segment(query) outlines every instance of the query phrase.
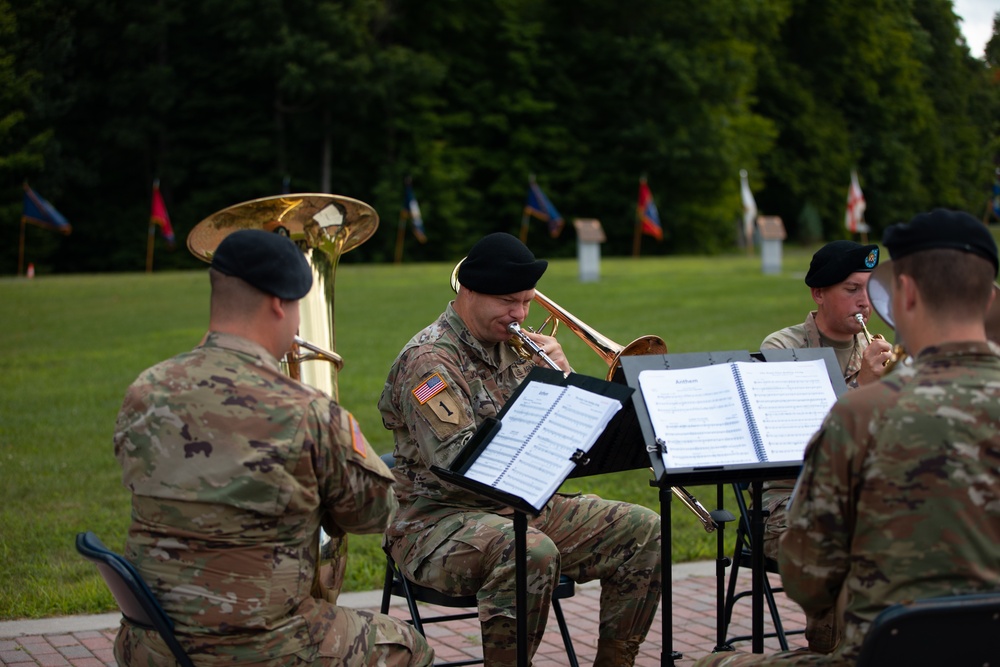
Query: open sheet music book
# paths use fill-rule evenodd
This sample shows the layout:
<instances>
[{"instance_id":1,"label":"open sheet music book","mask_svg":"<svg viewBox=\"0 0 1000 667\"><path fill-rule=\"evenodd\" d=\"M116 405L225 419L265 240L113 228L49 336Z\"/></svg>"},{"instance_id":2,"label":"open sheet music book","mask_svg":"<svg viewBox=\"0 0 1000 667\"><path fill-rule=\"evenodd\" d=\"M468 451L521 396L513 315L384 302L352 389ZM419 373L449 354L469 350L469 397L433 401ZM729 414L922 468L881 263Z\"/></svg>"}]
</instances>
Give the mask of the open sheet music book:
<instances>
[{"instance_id":1,"label":"open sheet music book","mask_svg":"<svg viewBox=\"0 0 1000 667\"><path fill-rule=\"evenodd\" d=\"M609 423L622 408L624 402L634 391L629 387L574 374L564 377L561 372L535 367L495 418L488 418L447 468L432 466L433 471L447 481L499 500L510 506L538 514L573 469L600 439Z\"/></svg>"},{"instance_id":2,"label":"open sheet music book","mask_svg":"<svg viewBox=\"0 0 1000 667\"><path fill-rule=\"evenodd\" d=\"M825 364L822 360L793 362L737 362L673 370L642 370L637 377L665 469L703 467L751 463L801 461L806 446L837 399Z\"/></svg>"}]
</instances>

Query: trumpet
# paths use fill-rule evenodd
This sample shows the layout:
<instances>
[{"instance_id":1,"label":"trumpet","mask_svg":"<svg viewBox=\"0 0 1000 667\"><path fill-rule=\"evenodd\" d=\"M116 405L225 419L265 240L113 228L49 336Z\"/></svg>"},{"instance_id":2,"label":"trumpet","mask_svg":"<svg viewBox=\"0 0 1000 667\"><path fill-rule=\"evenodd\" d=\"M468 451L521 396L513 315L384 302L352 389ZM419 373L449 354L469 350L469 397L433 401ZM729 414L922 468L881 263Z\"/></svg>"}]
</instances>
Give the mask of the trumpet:
<instances>
[{"instance_id":1,"label":"trumpet","mask_svg":"<svg viewBox=\"0 0 1000 667\"><path fill-rule=\"evenodd\" d=\"M881 364L888 372L898 363L905 360L908 355L902 345L896 343L893 347L890 353L890 357ZM861 325L867 342L870 344L873 340L885 340L881 334L870 334L863 317L861 313L856 313L854 316Z\"/></svg>"},{"instance_id":2,"label":"trumpet","mask_svg":"<svg viewBox=\"0 0 1000 667\"><path fill-rule=\"evenodd\" d=\"M666 354L667 346L661 337L647 334L626 345L616 343L591 328L536 290L533 300L551 314L542 325L542 329L551 322L551 336L555 335L560 321L564 323L609 365L609 370L606 379L610 381L621 381L622 374L620 360L622 356L649 354ZM512 335L508 343L523 359L530 360L533 355L537 355L552 369L562 371L554 361L546 355L540 346L524 333L517 322L508 325L508 330ZM683 487L671 487L672 492L701 522L706 532L712 533L718 527L709 511L689 492ZM452 289L457 293L460 287L457 277L461 261L453 269L450 281Z\"/></svg>"}]
</instances>

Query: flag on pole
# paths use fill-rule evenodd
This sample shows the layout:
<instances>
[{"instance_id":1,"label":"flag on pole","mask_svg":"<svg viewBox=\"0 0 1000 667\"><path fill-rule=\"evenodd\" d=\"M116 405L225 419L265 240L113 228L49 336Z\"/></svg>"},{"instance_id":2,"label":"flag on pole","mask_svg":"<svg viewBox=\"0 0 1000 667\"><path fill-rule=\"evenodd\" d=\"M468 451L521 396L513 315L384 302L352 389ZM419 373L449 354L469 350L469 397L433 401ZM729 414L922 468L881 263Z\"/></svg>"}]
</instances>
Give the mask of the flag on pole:
<instances>
[{"instance_id":1,"label":"flag on pole","mask_svg":"<svg viewBox=\"0 0 1000 667\"><path fill-rule=\"evenodd\" d=\"M865 232L867 230L863 222L863 215L866 208L866 202L857 177L856 171L852 168L850 183L846 201L845 220L845 226L849 232L854 233Z\"/></svg>"},{"instance_id":2,"label":"flag on pole","mask_svg":"<svg viewBox=\"0 0 1000 667\"><path fill-rule=\"evenodd\" d=\"M25 183L24 188L22 223L27 222L52 231L56 231L66 234L70 234L72 230L71 225L63 215Z\"/></svg>"},{"instance_id":3,"label":"flag on pole","mask_svg":"<svg viewBox=\"0 0 1000 667\"><path fill-rule=\"evenodd\" d=\"M159 180L155 179L153 186L152 205L151 209L150 224L160 227L162 235L171 247L175 244L175 238L168 214L159 189Z\"/></svg>"},{"instance_id":4,"label":"flag on pole","mask_svg":"<svg viewBox=\"0 0 1000 667\"><path fill-rule=\"evenodd\" d=\"M549 232L552 238L558 237L564 225L564 219L537 184L533 176L529 180L529 189L526 203L524 207L524 218L522 222L522 227L526 227L526 216L534 217L547 223Z\"/></svg>"},{"instance_id":5,"label":"flag on pole","mask_svg":"<svg viewBox=\"0 0 1000 667\"><path fill-rule=\"evenodd\" d=\"M427 239L420 209L412 188L411 179L408 177L405 182L405 193L402 214L404 217L408 217L411 221L414 235L420 243L426 243Z\"/></svg>"},{"instance_id":6,"label":"flag on pole","mask_svg":"<svg viewBox=\"0 0 1000 667\"><path fill-rule=\"evenodd\" d=\"M748 174L746 170L740 170L741 182L741 195L743 214L744 236L748 248L752 248L753 244L753 234L758 211L748 180Z\"/></svg>"},{"instance_id":7,"label":"flag on pole","mask_svg":"<svg viewBox=\"0 0 1000 667\"><path fill-rule=\"evenodd\" d=\"M641 223L641 233L652 236L662 242L662 227L657 209L651 192L648 186L646 179L642 178L640 182L637 207L637 215Z\"/></svg>"}]
</instances>

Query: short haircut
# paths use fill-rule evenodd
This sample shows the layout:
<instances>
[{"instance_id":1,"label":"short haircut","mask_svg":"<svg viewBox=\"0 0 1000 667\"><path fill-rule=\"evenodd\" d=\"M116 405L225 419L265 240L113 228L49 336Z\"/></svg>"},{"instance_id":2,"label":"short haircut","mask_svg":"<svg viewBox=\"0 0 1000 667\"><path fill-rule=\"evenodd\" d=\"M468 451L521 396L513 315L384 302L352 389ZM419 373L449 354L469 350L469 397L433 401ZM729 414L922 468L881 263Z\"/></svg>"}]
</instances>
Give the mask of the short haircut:
<instances>
[{"instance_id":1,"label":"short haircut","mask_svg":"<svg viewBox=\"0 0 1000 667\"><path fill-rule=\"evenodd\" d=\"M892 261L894 276L908 275L913 279L923 299L930 310L941 315L964 320L984 319L993 287L995 270L991 262L977 255L953 249L940 248L921 251Z\"/></svg>"}]
</instances>

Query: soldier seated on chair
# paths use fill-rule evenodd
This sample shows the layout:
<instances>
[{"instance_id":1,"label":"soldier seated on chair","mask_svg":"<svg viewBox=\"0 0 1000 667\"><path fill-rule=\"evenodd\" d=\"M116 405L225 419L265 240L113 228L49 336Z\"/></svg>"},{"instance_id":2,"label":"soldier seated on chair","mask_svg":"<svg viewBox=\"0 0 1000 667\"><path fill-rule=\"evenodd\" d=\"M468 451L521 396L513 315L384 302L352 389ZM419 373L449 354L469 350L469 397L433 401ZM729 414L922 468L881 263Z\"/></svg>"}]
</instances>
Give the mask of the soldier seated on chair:
<instances>
[{"instance_id":1,"label":"soldier seated on chair","mask_svg":"<svg viewBox=\"0 0 1000 667\"><path fill-rule=\"evenodd\" d=\"M547 266L516 238L499 232L480 239L460 266L458 295L435 322L412 337L393 363L379 405L384 423L394 434L396 491L401 508L386 537L394 560L411 581L454 595L477 594L486 664L499 667L515 664L515 576L513 511L502 504L446 484L430 470L432 465L447 467L485 418L495 416L539 359L524 360L508 347L508 324L524 322L537 282ZM631 666L657 611L660 593L660 526L658 513L640 506L588 496L556 494L537 518L529 520L527 539L528 627L529 654L535 654L548 617L552 592L562 572L577 582L599 579L602 583L597 664L608 667ZM571 369L555 337L528 334L564 372Z\"/></svg>"}]
</instances>

